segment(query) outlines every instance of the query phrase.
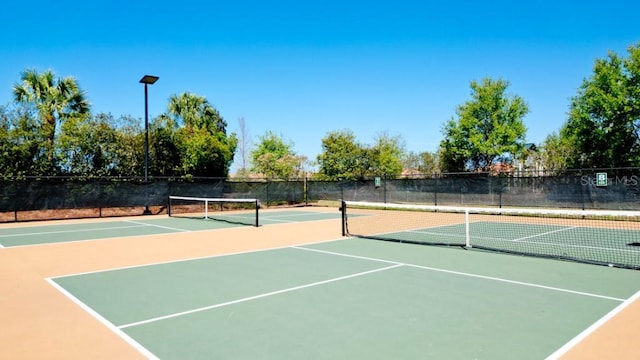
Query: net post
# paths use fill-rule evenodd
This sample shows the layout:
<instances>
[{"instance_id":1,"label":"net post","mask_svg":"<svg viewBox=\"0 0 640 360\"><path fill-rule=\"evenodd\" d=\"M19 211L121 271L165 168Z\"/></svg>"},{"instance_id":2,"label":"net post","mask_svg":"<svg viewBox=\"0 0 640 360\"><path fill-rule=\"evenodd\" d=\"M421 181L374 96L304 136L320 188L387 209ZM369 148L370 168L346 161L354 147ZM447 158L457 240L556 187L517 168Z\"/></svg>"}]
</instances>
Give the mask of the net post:
<instances>
[{"instance_id":1,"label":"net post","mask_svg":"<svg viewBox=\"0 0 640 360\"><path fill-rule=\"evenodd\" d=\"M258 199L256 197L255 204L255 227L259 227L259 210L260 204Z\"/></svg>"},{"instance_id":2,"label":"net post","mask_svg":"<svg viewBox=\"0 0 640 360\"><path fill-rule=\"evenodd\" d=\"M208 206L209 200L207 199L203 200L205 201L205 210L204 208L205 217L203 218L208 219Z\"/></svg>"},{"instance_id":3,"label":"net post","mask_svg":"<svg viewBox=\"0 0 640 360\"><path fill-rule=\"evenodd\" d=\"M470 235L470 228L469 213L469 209L465 209L465 243L467 248L471 248Z\"/></svg>"},{"instance_id":4,"label":"net post","mask_svg":"<svg viewBox=\"0 0 640 360\"><path fill-rule=\"evenodd\" d=\"M170 218L171 216L171 195L170 197L169 195L168 200L167 214Z\"/></svg>"},{"instance_id":5,"label":"net post","mask_svg":"<svg viewBox=\"0 0 640 360\"><path fill-rule=\"evenodd\" d=\"M347 236L346 225L346 202L343 200L341 200L341 208L340 206L342 225L342 236Z\"/></svg>"}]
</instances>

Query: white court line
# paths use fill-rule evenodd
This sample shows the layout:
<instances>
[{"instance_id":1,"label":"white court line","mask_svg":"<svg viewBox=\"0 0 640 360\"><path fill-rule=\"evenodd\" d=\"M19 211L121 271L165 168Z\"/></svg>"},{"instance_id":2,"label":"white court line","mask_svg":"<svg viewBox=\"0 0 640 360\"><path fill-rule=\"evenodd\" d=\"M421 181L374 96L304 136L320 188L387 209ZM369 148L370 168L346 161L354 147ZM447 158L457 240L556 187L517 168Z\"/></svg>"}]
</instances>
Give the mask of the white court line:
<instances>
[{"instance_id":1,"label":"white court line","mask_svg":"<svg viewBox=\"0 0 640 360\"><path fill-rule=\"evenodd\" d=\"M637 250L622 248L604 247L583 245L573 244L565 244L545 242L529 241L519 241L519 243L523 243L537 245L543 245L568 248L574 248L587 249L607 251L615 252L619 252L638 253ZM507 242L513 242L513 240L493 239L491 240L495 240Z\"/></svg>"},{"instance_id":2,"label":"white court line","mask_svg":"<svg viewBox=\"0 0 640 360\"><path fill-rule=\"evenodd\" d=\"M560 358L590 335L625 309L634 302L640 299L640 290L631 297L626 300L604 316L568 342L545 359L550 360L554 360Z\"/></svg>"},{"instance_id":3,"label":"white court line","mask_svg":"<svg viewBox=\"0 0 640 360\"><path fill-rule=\"evenodd\" d=\"M233 256L263 252L279 250L291 248L291 245L282 245L284 246L279 246L255 250L240 251L236 252L201 256L181 259L147 263L136 265L125 266L106 269L74 273L52 277L52 279L64 278L77 276L107 272L140 268L150 266L163 265L170 264L193 261L209 259L213 259L221 257ZM324 240L307 244L307 245L320 244L329 242L342 241L343 237L338 239ZM214 231L225 230L223 229L214 229ZM213 230L202 230L202 232L207 231L211 231ZM169 234L159 234L162 235L171 235ZM197 233L201 231L193 231ZM157 236L155 235L147 235L150 236Z\"/></svg>"},{"instance_id":4,"label":"white court line","mask_svg":"<svg viewBox=\"0 0 640 360\"><path fill-rule=\"evenodd\" d=\"M401 264L395 264L386 267L358 273L344 276L321 281L307 284L271 292L217 304L176 313L127 324L118 326L118 329L123 329L163 320L182 316L190 314L209 310L235 304L254 300L258 299L307 288L348 279L373 273L383 271L402 266Z\"/></svg>"},{"instance_id":5,"label":"white court line","mask_svg":"<svg viewBox=\"0 0 640 360\"><path fill-rule=\"evenodd\" d=\"M506 279L456 271L411 264L398 262L394 262L400 265L433 271L483 279L531 287L560 292L575 294L585 296L617 301L621 302L626 300L624 299L591 293L590 293L571 290L532 283L525 282ZM381 259L369 258L334 252L319 250L297 246L292 247L294 248L309 251L353 258L366 259L388 263L390 261Z\"/></svg>"},{"instance_id":6,"label":"white court line","mask_svg":"<svg viewBox=\"0 0 640 360\"><path fill-rule=\"evenodd\" d=\"M264 216L260 218L260 221L264 221L266 222L270 221L284 223L295 223L298 221L288 220L278 219L266 217L264 217Z\"/></svg>"},{"instance_id":7,"label":"white court line","mask_svg":"<svg viewBox=\"0 0 640 360\"><path fill-rule=\"evenodd\" d=\"M271 221L285 223L295 223L299 222L295 220L290 220L276 219L279 217L289 218L293 217L310 216L315 216L327 214L335 215L331 213L319 212L308 212L310 213L301 214L281 215L277 215L271 216L267 214L261 216L261 220L267 221ZM322 221L326 220L339 219L341 216L337 216L329 219L320 219L314 221Z\"/></svg>"},{"instance_id":8,"label":"white court line","mask_svg":"<svg viewBox=\"0 0 640 360\"><path fill-rule=\"evenodd\" d=\"M70 243L82 243L87 242L111 240L115 239L138 238L154 236L154 237L161 236L169 236L175 234L175 231L182 232L204 232L226 230L224 229L212 229L190 230L175 228L165 227L157 225L141 223L137 223L133 221L123 220L121 221L130 222L141 225L126 227L122 228L155 227L153 226L172 230L172 232L136 235L112 236L93 238L81 240L56 241L52 242L41 242L29 244L8 246L7 248L19 248L39 246L52 246ZM84 230L89 232L94 229ZM42 235L48 234L47 232Z\"/></svg>"},{"instance_id":9,"label":"white court line","mask_svg":"<svg viewBox=\"0 0 640 360\"><path fill-rule=\"evenodd\" d=\"M404 266L404 264L398 262L375 258L345 254L308 248L297 246L284 246L258 250L244 251L235 253L223 254L208 256L146 264L118 268L114 269L93 271L84 273L70 274L53 278L62 278L86 274L95 273L157 265L203 259L240 255L250 253L278 250L289 248L294 248L307 251L312 251L334 255L370 260L394 265L380 269L373 270L373 272ZM140 345L123 332L122 329L127 326L133 326L132 324L124 325L118 327L112 324L103 318L89 307L78 300L72 295L49 279L47 279L54 287L63 293L113 331L120 336L137 349L150 358L157 359L144 348L138 348ZM430 270L451 273L460 275L484 278L499 281L506 281L503 279L486 277L478 275L458 272L441 269L421 267ZM598 295L569 291L567 292L590 296L600 297L620 301L624 300ZM629 303L640 297L640 291L637 294L623 303L625 308ZM316 242L312 244L318 244L338 241L342 241L344 238ZM215 305L210 308L229 305L233 302L223 304ZM254 298L268 296L268 294L264 294ZM622 306L618 306L617 312L622 310ZM310 284L299 288L314 286ZM283 292L287 290L282 290L271 294ZM604 323L609 319L604 319L600 320ZM416 267L416 265L406 264L408 266ZM204 309L196 310L190 312L200 311L204 311ZM357 273L349 277L359 276ZM339 280L329 280L325 282L338 281ZM563 289L559 289L559 291L568 291ZM519 283L523 286L527 283ZM570 346L567 343L564 348ZM559 349L556 353L561 354ZM248 297L245 301L252 299ZM513 281L506 280L508 283ZM241 302L237 299L235 302ZM576 343L581 340L575 340ZM614 315L612 311L611 317Z\"/></svg>"},{"instance_id":10,"label":"white court line","mask_svg":"<svg viewBox=\"0 0 640 360\"><path fill-rule=\"evenodd\" d=\"M556 229L558 230L549 231L524 237L519 238L512 240L512 241L516 242L533 238L547 235L564 231L572 230L577 228L579 227L565 227L567 228Z\"/></svg>"},{"instance_id":11,"label":"white court line","mask_svg":"<svg viewBox=\"0 0 640 360\"><path fill-rule=\"evenodd\" d=\"M605 251L636 253L639 251L631 249L584 245L574 244L567 244L546 242L534 241L524 241L524 240L549 234L564 231L575 229L579 229L579 227L569 227L548 232L528 236L515 239L509 239L493 237L479 236L471 236L471 245L474 245L473 240L481 240L505 242L517 242L526 244L545 245L558 247L573 248L601 250ZM454 238L464 238L464 234L454 234L438 233L419 230L406 230L401 232L440 236Z\"/></svg>"},{"instance_id":12,"label":"white court line","mask_svg":"<svg viewBox=\"0 0 640 360\"><path fill-rule=\"evenodd\" d=\"M0 238L4 238L24 236L43 235L47 235L63 233L68 233L87 232L109 230L116 229L121 229L141 227L139 223L138 225L112 227L84 229L66 230L39 232L15 234L0 235Z\"/></svg>"},{"instance_id":13,"label":"white court line","mask_svg":"<svg viewBox=\"0 0 640 360\"><path fill-rule=\"evenodd\" d=\"M311 212L305 211L305 213L288 214L284 213L277 215L273 215L269 216L267 212L264 216L267 217L271 218L282 217L292 217L309 216L326 215L324 214L336 215L340 213L320 212ZM338 218L339 216L335 217Z\"/></svg>"},{"instance_id":14,"label":"white court line","mask_svg":"<svg viewBox=\"0 0 640 360\"><path fill-rule=\"evenodd\" d=\"M98 313L78 299L50 278L45 279L52 286L81 308L87 312L108 328L119 336L148 359L160 359L120 329L107 320Z\"/></svg>"},{"instance_id":15,"label":"white court line","mask_svg":"<svg viewBox=\"0 0 640 360\"><path fill-rule=\"evenodd\" d=\"M427 231L415 230L407 230L402 232L420 234L437 236L442 237L447 237L454 238L465 239L465 235L464 234L444 233L431 232Z\"/></svg>"},{"instance_id":16,"label":"white court line","mask_svg":"<svg viewBox=\"0 0 640 360\"><path fill-rule=\"evenodd\" d=\"M155 227L164 229L177 231L182 232L190 232L193 230L189 230L171 227L164 226L160 225L145 223L129 220L124 220L126 221L135 224L151 227Z\"/></svg>"}]
</instances>

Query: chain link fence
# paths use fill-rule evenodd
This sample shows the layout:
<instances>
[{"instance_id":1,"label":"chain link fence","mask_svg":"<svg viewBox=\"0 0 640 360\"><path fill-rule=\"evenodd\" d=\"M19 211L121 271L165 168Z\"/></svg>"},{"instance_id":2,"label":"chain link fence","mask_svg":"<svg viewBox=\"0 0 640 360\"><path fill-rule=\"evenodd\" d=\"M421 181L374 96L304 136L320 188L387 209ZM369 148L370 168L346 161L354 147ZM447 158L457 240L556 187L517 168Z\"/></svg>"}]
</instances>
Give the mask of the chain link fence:
<instances>
[{"instance_id":1,"label":"chain link fence","mask_svg":"<svg viewBox=\"0 0 640 360\"><path fill-rule=\"evenodd\" d=\"M354 181L322 181L302 179L286 180L259 180L208 178L178 179L168 178L153 178L147 183L141 178L97 178L87 179L64 177L38 178L28 178L0 181L0 221L18 221L31 219L20 214L26 212L37 212L41 214L40 218L58 218L108 216L141 214L145 207L154 208L153 213L161 213L166 210L168 195L223 198L258 198L264 207L290 205L306 205L344 200L359 201L500 207L535 207L626 210L640 210L640 169L629 169L578 170L552 176L534 173L519 173L515 176L494 175L486 173L441 174L427 177L402 178L376 177ZM113 209L128 209L128 211L113 211ZM89 208L93 211L79 211Z\"/></svg>"},{"instance_id":2,"label":"chain link fence","mask_svg":"<svg viewBox=\"0 0 640 360\"><path fill-rule=\"evenodd\" d=\"M536 173L520 173L516 176L495 176L488 173L442 174L426 178L391 178L383 177L354 181L329 182L325 181L309 181L307 188L308 202L324 200L338 201L340 200L427 204L431 205L509 207L535 207L624 210L640 210L640 169L608 169L606 170L577 170L554 176L541 176Z\"/></svg>"}]
</instances>

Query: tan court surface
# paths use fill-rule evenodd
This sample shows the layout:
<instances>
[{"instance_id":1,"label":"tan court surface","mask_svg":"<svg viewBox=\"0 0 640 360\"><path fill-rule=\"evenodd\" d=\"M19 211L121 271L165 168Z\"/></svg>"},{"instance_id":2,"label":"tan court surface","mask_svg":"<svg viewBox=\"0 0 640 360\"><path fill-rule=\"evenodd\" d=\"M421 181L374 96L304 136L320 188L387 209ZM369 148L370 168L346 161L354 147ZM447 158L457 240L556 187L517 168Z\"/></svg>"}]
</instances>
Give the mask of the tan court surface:
<instances>
[{"instance_id":1,"label":"tan court surface","mask_svg":"<svg viewBox=\"0 0 640 360\"><path fill-rule=\"evenodd\" d=\"M44 280L50 277L183 259L311 243L339 238L340 223L338 219L322 221L214 230L217 236L211 236L211 232L197 232L121 238L94 241L61 243L0 249L0 359L142 359L143 355ZM640 304L637 300L578 344L562 358L569 359L636 359L640 357L637 335L640 324ZM36 225L30 224L0 224L1 227ZM100 220L73 220L83 222Z\"/></svg>"}]
</instances>

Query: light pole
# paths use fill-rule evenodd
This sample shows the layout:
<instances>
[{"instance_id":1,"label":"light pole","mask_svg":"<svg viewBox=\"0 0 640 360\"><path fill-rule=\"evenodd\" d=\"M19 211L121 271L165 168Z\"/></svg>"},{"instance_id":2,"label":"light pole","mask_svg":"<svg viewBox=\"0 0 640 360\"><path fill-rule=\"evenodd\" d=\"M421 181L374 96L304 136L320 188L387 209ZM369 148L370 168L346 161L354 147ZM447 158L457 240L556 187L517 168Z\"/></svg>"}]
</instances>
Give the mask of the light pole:
<instances>
[{"instance_id":1,"label":"light pole","mask_svg":"<svg viewBox=\"0 0 640 360\"><path fill-rule=\"evenodd\" d=\"M148 175L149 143L148 120L148 85L154 84L160 77L149 75L145 75L139 82L144 84L145 94L145 158L144 171L145 187L147 191L147 201L145 205L144 215L150 215L151 211L149 210L148 199Z\"/></svg>"}]
</instances>

